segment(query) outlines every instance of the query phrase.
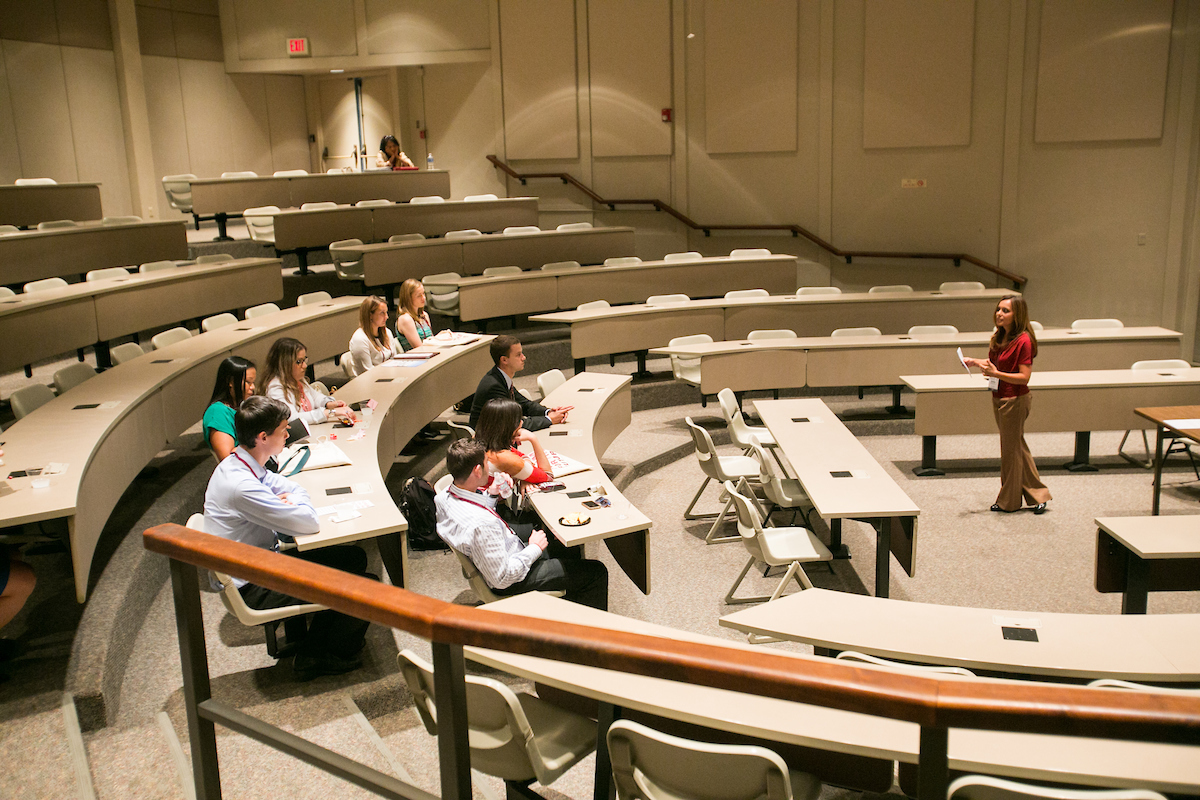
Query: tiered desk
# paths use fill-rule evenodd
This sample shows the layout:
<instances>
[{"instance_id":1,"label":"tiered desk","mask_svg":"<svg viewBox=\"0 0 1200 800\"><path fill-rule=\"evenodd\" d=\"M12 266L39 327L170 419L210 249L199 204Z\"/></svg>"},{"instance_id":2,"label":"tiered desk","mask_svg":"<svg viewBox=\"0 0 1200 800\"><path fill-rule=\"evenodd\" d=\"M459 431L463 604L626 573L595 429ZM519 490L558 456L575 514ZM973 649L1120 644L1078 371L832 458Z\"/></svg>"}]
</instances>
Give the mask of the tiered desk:
<instances>
[{"instance_id":1,"label":"tiered desk","mask_svg":"<svg viewBox=\"0 0 1200 800\"><path fill-rule=\"evenodd\" d=\"M91 270L110 267L134 265L159 260L182 260L188 257L185 220L108 225L86 222L76 227L24 232L0 236L0 284L18 284L50 277L81 275Z\"/></svg>"},{"instance_id":2,"label":"tiered desk","mask_svg":"<svg viewBox=\"0 0 1200 800\"><path fill-rule=\"evenodd\" d=\"M24 228L36 226L40 222L65 219L78 221L97 220L103 217L99 187L98 183L60 183L41 185L0 185L0 224L8 224Z\"/></svg>"}]
</instances>

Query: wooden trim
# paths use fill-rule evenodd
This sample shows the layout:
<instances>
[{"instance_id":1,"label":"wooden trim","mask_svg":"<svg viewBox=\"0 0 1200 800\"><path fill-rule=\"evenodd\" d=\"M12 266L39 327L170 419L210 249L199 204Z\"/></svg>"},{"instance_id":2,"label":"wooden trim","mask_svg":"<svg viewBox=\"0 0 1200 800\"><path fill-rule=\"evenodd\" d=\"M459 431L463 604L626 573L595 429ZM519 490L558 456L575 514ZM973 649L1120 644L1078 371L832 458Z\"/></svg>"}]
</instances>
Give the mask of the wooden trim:
<instances>
[{"instance_id":1,"label":"wooden trim","mask_svg":"<svg viewBox=\"0 0 1200 800\"><path fill-rule=\"evenodd\" d=\"M964 728L1200 745L1200 697L1134 692L1100 691L1084 687L1034 682L970 680L891 672L815 657L794 657L764 651L756 652L528 618L452 604L318 565L167 523L144 531L145 548L176 560L230 574L349 615L410 632L431 641L505 651L912 722L928 727Z\"/></svg>"}]
</instances>

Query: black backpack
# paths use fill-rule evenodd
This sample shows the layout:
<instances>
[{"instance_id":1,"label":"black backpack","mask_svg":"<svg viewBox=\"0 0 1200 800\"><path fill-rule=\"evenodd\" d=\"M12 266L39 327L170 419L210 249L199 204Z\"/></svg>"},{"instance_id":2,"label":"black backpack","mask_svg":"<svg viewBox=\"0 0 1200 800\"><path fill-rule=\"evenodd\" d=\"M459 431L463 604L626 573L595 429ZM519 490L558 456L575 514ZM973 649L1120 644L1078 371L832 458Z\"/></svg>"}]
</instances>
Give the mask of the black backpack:
<instances>
[{"instance_id":1,"label":"black backpack","mask_svg":"<svg viewBox=\"0 0 1200 800\"><path fill-rule=\"evenodd\" d=\"M445 550L450 548L439 537L436 530L436 519L435 492L429 482L420 477L410 477L405 482L401 490L398 505L408 523L407 535L409 548L414 551Z\"/></svg>"}]
</instances>

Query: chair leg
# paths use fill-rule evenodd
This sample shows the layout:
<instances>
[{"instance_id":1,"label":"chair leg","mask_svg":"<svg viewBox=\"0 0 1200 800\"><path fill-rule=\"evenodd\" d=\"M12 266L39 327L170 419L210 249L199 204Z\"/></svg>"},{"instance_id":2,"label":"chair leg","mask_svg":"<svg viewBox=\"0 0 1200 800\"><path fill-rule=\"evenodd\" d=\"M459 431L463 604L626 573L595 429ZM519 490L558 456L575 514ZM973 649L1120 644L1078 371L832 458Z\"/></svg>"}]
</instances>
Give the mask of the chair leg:
<instances>
[{"instance_id":1,"label":"chair leg","mask_svg":"<svg viewBox=\"0 0 1200 800\"><path fill-rule=\"evenodd\" d=\"M772 599L768 596L762 596L743 598L736 598L734 595L744 580L750 569L755 563L756 559L751 556L724 598L724 602L729 605L746 604L762 602Z\"/></svg>"},{"instance_id":2,"label":"chair leg","mask_svg":"<svg viewBox=\"0 0 1200 800\"><path fill-rule=\"evenodd\" d=\"M273 658L279 658L278 652L277 633L278 621L263 624L265 633L267 650L269 655Z\"/></svg>"},{"instance_id":3,"label":"chair leg","mask_svg":"<svg viewBox=\"0 0 1200 800\"><path fill-rule=\"evenodd\" d=\"M687 508L684 513L684 520L709 519L717 515L711 513L699 514L693 513L695 507L708 484L713 479L706 477Z\"/></svg>"},{"instance_id":4,"label":"chair leg","mask_svg":"<svg viewBox=\"0 0 1200 800\"><path fill-rule=\"evenodd\" d=\"M726 535L722 536L717 534L718 529L728 520L726 518L732 506L733 502L732 497L728 496L722 489L722 495L727 498L722 510L714 520L712 525L705 539L706 544L712 544L739 541L741 538L740 534Z\"/></svg>"},{"instance_id":5,"label":"chair leg","mask_svg":"<svg viewBox=\"0 0 1200 800\"><path fill-rule=\"evenodd\" d=\"M32 378L32 369L31 365L27 364L24 367L25 376L28 378Z\"/></svg>"},{"instance_id":6,"label":"chair leg","mask_svg":"<svg viewBox=\"0 0 1200 800\"><path fill-rule=\"evenodd\" d=\"M1153 458L1150 452L1147 435L1145 429L1140 432L1142 437L1146 455L1146 461L1140 461L1129 454L1125 453L1123 449L1131 431L1127 430L1124 434L1118 446L1118 455L1128 462L1144 468L1149 469L1153 467Z\"/></svg>"},{"instance_id":7,"label":"chair leg","mask_svg":"<svg viewBox=\"0 0 1200 800\"><path fill-rule=\"evenodd\" d=\"M530 787L532 781L517 781L505 780L505 784L506 800L546 800L543 796L534 791Z\"/></svg>"}]
</instances>

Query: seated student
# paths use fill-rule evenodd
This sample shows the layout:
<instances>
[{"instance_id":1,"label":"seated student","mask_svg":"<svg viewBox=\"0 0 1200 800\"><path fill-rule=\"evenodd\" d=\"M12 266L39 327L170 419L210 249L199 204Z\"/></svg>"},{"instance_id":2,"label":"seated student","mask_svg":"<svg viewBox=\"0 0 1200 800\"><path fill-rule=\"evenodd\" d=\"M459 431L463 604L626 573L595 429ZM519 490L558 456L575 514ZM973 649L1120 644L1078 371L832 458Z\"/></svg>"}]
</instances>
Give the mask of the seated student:
<instances>
[{"instance_id":1,"label":"seated student","mask_svg":"<svg viewBox=\"0 0 1200 800\"><path fill-rule=\"evenodd\" d=\"M236 410L246 398L254 394L256 371L254 363L239 356L230 356L222 361L219 367L210 403L203 416L202 424L204 440L219 463L229 456L237 445L234 418Z\"/></svg>"},{"instance_id":2,"label":"seated student","mask_svg":"<svg viewBox=\"0 0 1200 800\"><path fill-rule=\"evenodd\" d=\"M234 415L239 446L214 471L205 494L204 513L208 533L266 549L277 550L277 535L295 536L319 532L321 523L306 491L299 485L264 468L266 460L282 451L288 434L289 408L281 402L261 395L248 398ZM330 611L316 613L306 636L302 616L284 620L288 644L295 646L296 658L292 667L302 680L351 671L362 664L357 656L363 645L368 622ZM319 548L304 552L294 549L283 551L289 555L368 577L366 552L353 544ZM234 577L233 580L248 606L257 609L269 609L306 602Z\"/></svg>"},{"instance_id":3,"label":"seated student","mask_svg":"<svg viewBox=\"0 0 1200 800\"><path fill-rule=\"evenodd\" d=\"M426 294L422 283L415 279L409 278L402 283L399 292L399 303L400 313L397 320L396 326L399 343L405 352L419 346L433 335L429 316L425 309L426 305Z\"/></svg>"},{"instance_id":4,"label":"seated student","mask_svg":"<svg viewBox=\"0 0 1200 800\"><path fill-rule=\"evenodd\" d=\"M469 558L496 595L507 596L536 590L565 591L565 599L607 611L608 571L602 562L582 558L578 548L569 548L529 525L507 524L496 512L496 498L478 491L487 484L485 445L475 438L454 441L448 448L446 463L454 483L435 497L438 534L446 543Z\"/></svg>"},{"instance_id":5,"label":"seated student","mask_svg":"<svg viewBox=\"0 0 1200 800\"><path fill-rule=\"evenodd\" d=\"M258 381L258 393L281 401L287 405L293 419L298 417L308 424L324 423L338 416L354 422L355 416L345 403L318 391L309 384L304 375L308 362L306 347L296 339L287 337L275 340L268 353L266 366Z\"/></svg>"},{"instance_id":6,"label":"seated student","mask_svg":"<svg viewBox=\"0 0 1200 800\"><path fill-rule=\"evenodd\" d=\"M494 476L504 476L502 483L504 487L499 493L502 497L510 494L515 482L543 483L552 479L550 464L543 447L537 436L521 427L522 420L520 404L506 398L493 398L484 405L476 427L475 439L483 443L487 451L487 473ZM533 450L535 463L525 460L516 447L522 442L529 442Z\"/></svg>"},{"instance_id":7,"label":"seated student","mask_svg":"<svg viewBox=\"0 0 1200 800\"><path fill-rule=\"evenodd\" d=\"M349 351L356 373L361 374L391 358L401 352L397 342L390 332L387 325L388 317L387 305L380 297L372 295L364 300L360 307L359 319L360 325L351 338L349 344Z\"/></svg>"},{"instance_id":8,"label":"seated student","mask_svg":"<svg viewBox=\"0 0 1200 800\"><path fill-rule=\"evenodd\" d=\"M492 398L506 398L519 403L525 418L522 426L529 431L540 430L563 422L572 407L566 406L549 409L517 392L513 384L513 378L524 366L526 358L519 340L511 335L499 335L490 343L490 353L495 365L481 380L476 390L471 407L469 426L476 428L484 405Z\"/></svg>"},{"instance_id":9,"label":"seated student","mask_svg":"<svg viewBox=\"0 0 1200 800\"><path fill-rule=\"evenodd\" d=\"M400 148L399 142L394 135L388 134L382 138L379 152L376 159L376 166L389 168L394 171L406 168L415 168L414 164Z\"/></svg>"},{"instance_id":10,"label":"seated student","mask_svg":"<svg viewBox=\"0 0 1200 800\"><path fill-rule=\"evenodd\" d=\"M4 628L21 610L32 593L36 585L36 577L32 567L20 559L20 550L15 547L7 547L0 545L0 629ZM20 648L15 640L0 637L0 663L11 661L20 653ZM0 671L0 683L9 676Z\"/></svg>"}]
</instances>

